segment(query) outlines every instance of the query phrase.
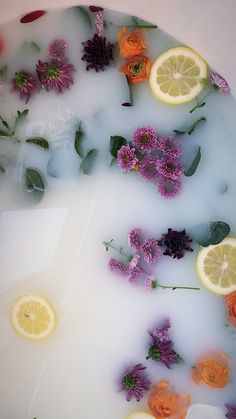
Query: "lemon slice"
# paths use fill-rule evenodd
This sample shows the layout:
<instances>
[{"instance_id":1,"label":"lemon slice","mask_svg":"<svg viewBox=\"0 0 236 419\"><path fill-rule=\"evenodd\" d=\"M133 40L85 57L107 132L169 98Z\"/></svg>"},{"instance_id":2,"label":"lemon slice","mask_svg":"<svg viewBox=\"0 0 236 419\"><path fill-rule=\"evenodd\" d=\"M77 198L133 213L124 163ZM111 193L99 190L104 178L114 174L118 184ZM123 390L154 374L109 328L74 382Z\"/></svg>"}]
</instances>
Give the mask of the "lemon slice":
<instances>
[{"instance_id":1,"label":"lemon slice","mask_svg":"<svg viewBox=\"0 0 236 419\"><path fill-rule=\"evenodd\" d=\"M217 294L226 295L236 290L236 238L225 238L220 244L216 245L211 245L207 247L202 249L199 253L197 257L197 271L200 278L204 285L211 291Z\"/></svg>"},{"instance_id":2,"label":"lemon slice","mask_svg":"<svg viewBox=\"0 0 236 419\"><path fill-rule=\"evenodd\" d=\"M166 51L159 56L152 66L149 79L151 90L156 97L162 101L173 105L186 103L192 101L203 90L208 73L208 66L204 59L193 50L185 47L177 47Z\"/></svg>"},{"instance_id":3,"label":"lemon slice","mask_svg":"<svg viewBox=\"0 0 236 419\"><path fill-rule=\"evenodd\" d=\"M12 325L14 329L17 333L23 337L31 340L38 341L46 338L50 336L54 330L56 322L56 314L54 309L50 302L42 295L38 294L27 293L20 296L15 300L11 309L10 313L10 317Z\"/></svg>"},{"instance_id":4,"label":"lemon slice","mask_svg":"<svg viewBox=\"0 0 236 419\"><path fill-rule=\"evenodd\" d=\"M138 411L136 412L135 412L128 416L126 419L154 419L156 418L152 415L144 412Z\"/></svg>"}]
</instances>

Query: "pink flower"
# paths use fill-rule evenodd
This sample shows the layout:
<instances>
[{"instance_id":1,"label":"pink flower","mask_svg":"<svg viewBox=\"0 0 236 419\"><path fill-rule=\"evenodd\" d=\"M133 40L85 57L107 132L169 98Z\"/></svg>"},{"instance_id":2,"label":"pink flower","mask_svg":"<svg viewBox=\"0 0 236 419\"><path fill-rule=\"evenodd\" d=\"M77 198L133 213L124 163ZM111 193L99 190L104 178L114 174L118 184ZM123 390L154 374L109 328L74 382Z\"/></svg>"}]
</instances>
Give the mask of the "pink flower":
<instances>
[{"instance_id":1,"label":"pink flower","mask_svg":"<svg viewBox=\"0 0 236 419\"><path fill-rule=\"evenodd\" d=\"M156 261L160 256L160 249L158 243L159 242L155 239L151 238L149 239L147 239L141 247L142 252L143 250L144 256L144 261L147 263L152 263Z\"/></svg>"},{"instance_id":2,"label":"pink flower","mask_svg":"<svg viewBox=\"0 0 236 419\"><path fill-rule=\"evenodd\" d=\"M154 276L152 275L148 275L145 280L145 284L146 288L150 291L153 291L156 287L156 281Z\"/></svg>"},{"instance_id":3,"label":"pink flower","mask_svg":"<svg viewBox=\"0 0 236 419\"><path fill-rule=\"evenodd\" d=\"M153 151L156 147L157 137L156 130L151 127L142 127L144 128L140 128L136 129L133 135L133 143L136 148L143 152L149 152Z\"/></svg>"},{"instance_id":4,"label":"pink flower","mask_svg":"<svg viewBox=\"0 0 236 419\"><path fill-rule=\"evenodd\" d=\"M75 70L73 65L68 63L52 60L49 62L42 63L39 59L36 69L38 76L42 86L47 90L54 90L58 93L62 93L65 89L69 89L73 83L73 79L72 74Z\"/></svg>"},{"instance_id":5,"label":"pink flower","mask_svg":"<svg viewBox=\"0 0 236 419\"><path fill-rule=\"evenodd\" d=\"M135 266L137 267L130 268L128 273L127 280L132 283L135 283L137 279L143 272L142 268L138 267L140 266Z\"/></svg>"},{"instance_id":6,"label":"pink flower","mask_svg":"<svg viewBox=\"0 0 236 419\"><path fill-rule=\"evenodd\" d=\"M104 30L104 20L102 11L98 11L95 15L95 27L98 35L101 36Z\"/></svg>"},{"instance_id":7,"label":"pink flower","mask_svg":"<svg viewBox=\"0 0 236 419\"><path fill-rule=\"evenodd\" d=\"M140 241L140 237L139 236L141 232L141 230L137 228L136 228L132 230L131 231L129 234L128 239L130 247L132 248L132 247L138 250L139 250L141 245Z\"/></svg>"},{"instance_id":8,"label":"pink flower","mask_svg":"<svg viewBox=\"0 0 236 419\"><path fill-rule=\"evenodd\" d=\"M163 137L159 137L157 141L157 148L163 152L166 155L173 158L179 158L182 154L182 148L180 140L173 136L161 136Z\"/></svg>"},{"instance_id":9,"label":"pink flower","mask_svg":"<svg viewBox=\"0 0 236 419\"><path fill-rule=\"evenodd\" d=\"M138 161L138 160L135 154L135 148L130 148L130 146L122 146L119 150L117 154L118 162L118 164L123 172L127 172L132 169L134 169L136 164Z\"/></svg>"},{"instance_id":10,"label":"pink flower","mask_svg":"<svg viewBox=\"0 0 236 419\"><path fill-rule=\"evenodd\" d=\"M157 160L157 167L158 173L164 176L173 180L177 180L183 173L183 168L180 162L175 160L175 159L168 157L163 157L163 158Z\"/></svg>"},{"instance_id":11,"label":"pink flower","mask_svg":"<svg viewBox=\"0 0 236 419\"><path fill-rule=\"evenodd\" d=\"M129 266L131 269L137 267L139 263L141 255L140 257L140 253L137 252L132 258L129 264Z\"/></svg>"},{"instance_id":12,"label":"pink flower","mask_svg":"<svg viewBox=\"0 0 236 419\"><path fill-rule=\"evenodd\" d=\"M61 39L54 39L49 45L49 50L48 48L49 54L49 56L53 59L60 60L64 60L68 47L67 42Z\"/></svg>"},{"instance_id":13,"label":"pink flower","mask_svg":"<svg viewBox=\"0 0 236 419\"><path fill-rule=\"evenodd\" d=\"M129 267L124 264L115 260L116 259L111 258L108 264L112 271L115 270L116 270L123 275L127 275L128 273Z\"/></svg>"},{"instance_id":14,"label":"pink flower","mask_svg":"<svg viewBox=\"0 0 236 419\"><path fill-rule=\"evenodd\" d=\"M33 93L34 94L37 90L41 89L40 88L39 84L35 76L25 71L21 71L17 73L15 73L15 76L12 81L13 89L19 93L21 99L25 100L26 104Z\"/></svg>"},{"instance_id":15,"label":"pink flower","mask_svg":"<svg viewBox=\"0 0 236 419\"><path fill-rule=\"evenodd\" d=\"M179 195L181 191L182 187L182 185L180 181L178 180L174 180L163 176L159 178L158 184L159 188L158 189L162 196L166 198L173 198Z\"/></svg>"},{"instance_id":16,"label":"pink flower","mask_svg":"<svg viewBox=\"0 0 236 419\"><path fill-rule=\"evenodd\" d=\"M148 180L152 180L156 178L158 174L157 169L157 159L154 157L149 156L147 157L146 157L139 163L138 168L138 173L143 179Z\"/></svg>"},{"instance_id":17,"label":"pink flower","mask_svg":"<svg viewBox=\"0 0 236 419\"><path fill-rule=\"evenodd\" d=\"M228 93L230 92L230 88L226 80L218 74L211 74L210 79L212 83L214 88L217 90L218 90L223 93Z\"/></svg>"}]
</instances>

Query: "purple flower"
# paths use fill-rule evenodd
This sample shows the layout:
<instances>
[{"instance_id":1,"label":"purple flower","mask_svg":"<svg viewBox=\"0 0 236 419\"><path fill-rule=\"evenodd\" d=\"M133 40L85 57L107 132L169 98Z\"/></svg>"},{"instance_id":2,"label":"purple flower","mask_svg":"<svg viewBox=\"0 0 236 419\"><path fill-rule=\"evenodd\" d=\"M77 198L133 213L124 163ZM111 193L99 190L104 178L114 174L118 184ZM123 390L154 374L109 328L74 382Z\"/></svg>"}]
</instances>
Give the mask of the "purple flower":
<instances>
[{"instance_id":1,"label":"purple flower","mask_svg":"<svg viewBox=\"0 0 236 419\"><path fill-rule=\"evenodd\" d=\"M53 60L44 63L39 60L36 69L39 79L42 85L47 91L54 90L58 93L62 93L66 89L70 88L73 82L72 74L74 70L74 66L70 64Z\"/></svg>"},{"instance_id":2,"label":"purple flower","mask_svg":"<svg viewBox=\"0 0 236 419\"><path fill-rule=\"evenodd\" d=\"M157 281L156 281L154 276L152 275L148 275L145 280L145 285L148 290L153 290L157 288Z\"/></svg>"},{"instance_id":3,"label":"purple flower","mask_svg":"<svg viewBox=\"0 0 236 419\"><path fill-rule=\"evenodd\" d=\"M142 127L144 128L139 128L135 130L132 141L136 148L143 152L149 152L153 151L156 147L157 137L156 130L151 127Z\"/></svg>"},{"instance_id":4,"label":"purple flower","mask_svg":"<svg viewBox=\"0 0 236 419\"><path fill-rule=\"evenodd\" d=\"M113 49L114 45L107 41L105 37L102 37L95 33L92 39L82 43L83 47L83 55L81 60L87 62L86 70L104 71L105 67L109 65L110 61L113 61Z\"/></svg>"},{"instance_id":5,"label":"purple flower","mask_svg":"<svg viewBox=\"0 0 236 419\"><path fill-rule=\"evenodd\" d=\"M128 282L135 283L137 279L143 272L142 268L138 266L132 268L130 267L129 266L128 274L127 278Z\"/></svg>"},{"instance_id":6,"label":"purple flower","mask_svg":"<svg viewBox=\"0 0 236 419\"><path fill-rule=\"evenodd\" d=\"M129 234L128 239L130 247L132 247L138 250L139 250L141 245L140 241L140 237L139 236L141 232L141 230L137 228L136 228L132 230L131 231Z\"/></svg>"},{"instance_id":7,"label":"purple flower","mask_svg":"<svg viewBox=\"0 0 236 419\"><path fill-rule=\"evenodd\" d=\"M49 45L48 52L49 50L49 55L51 59L62 60L64 60L68 47L67 42L61 39L54 39Z\"/></svg>"},{"instance_id":8,"label":"purple flower","mask_svg":"<svg viewBox=\"0 0 236 419\"><path fill-rule=\"evenodd\" d=\"M138 364L133 367L125 371L121 378L121 390L125 392L126 396L126 400L129 401L133 398L135 398L138 402L143 397L144 393L150 389L151 382L147 379L145 372L144 372L146 368L142 364Z\"/></svg>"},{"instance_id":9,"label":"purple flower","mask_svg":"<svg viewBox=\"0 0 236 419\"><path fill-rule=\"evenodd\" d=\"M95 14L95 27L98 35L101 36L104 30L104 20L102 11L100 11Z\"/></svg>"},{"instance_id":10,"label":"purple flower","mask_svg":"<svg viewBox=\"0 0 236 419\"><path fill-rule=\"evenodd\" d=\"M108 264L112 271L115 270L116 270L123 275L128 275L129 269L129 267L122 263L115 260L116 259L111 258Z\"/></svg>"},{"instance_id":11,"label":"purple flower","mask_svg":"<svg viewBox=\"0 0 236 419\"><path fill-rule=\"evenodd\" d=\"M26 102L27 103L32 94L37 91L40 87L38 81L35 76L25 71L21 71L17 73L15 73L15 76L12 81L13 89L19 93L20 94L20 98Z\"/></svg>"},{"instance_id":12,"label":"purple flower","mask_svg":"<svg viewBox=\"0 0 236 419\"><path fill-rule=\"evenodd\" d=\"M236 419L236 403L235 405L231 404L226 404L225 407L226 407L228 411L226 415L225 416L226 418L231 419Z\"/></svg>"},{"instance_id":13,"label":"purple flower","mask_svg":"<svg viewBox=\"0 0 236 419\"><path fill-rule=\"evenodd\" d=\"M136 268L138 265L140 261L140 253L137 252L132 258L129 264L129 266L132 270L132 268Z\"/></svg>"},{"instance_id":14,"label":"purple flower","mask_svg":"<svg viewBox=\"0 0 236 419\"><path fill-rule=\"evenodd\" d=\"M173 198L177 196L180 192L182 188L182 185L180 181L171 179L164 176L163 176L159 178L158 183L158 189L162 196L163 196L166 198Z\"/></svg>"},{"instance_id":15,"label":"purple flower","mask_svg":"<svg viewBox=\"0 0 236 419\"><path fill-rule=\"evenodd\" d=\"M119 150L117 154L118 162L118 164L123 172L127 172L132 169L134 169L136 164L138 161L138 160L135 154L135 148L130 148L130 146L122 146Z\"/></svg>"},{"instance_id":16,"label":"purple flower","mask_svg":"<svg viewBox=\"0 0 236 419\"><path fill-rule=\"evenodd\" d=\"M210 79L212 83L214 88L217 90L218 90L223 93L228 93L230 92L230 88L226 80L218 74L211 74Z\"/></svg>"},{"instance_id":17,"label":"purple flower","mask_svg":"<svg viewBox=\"0 0 236 419\"><path fill-rule=\"evenodd\" d=\"M157 167L158 173L164 176L173 180L177 180L183 173L183 168L180 162L172 158L168 157L163 157L163 158L157 160Z\"/></svg>"},{"instance_id":18,"label":"purple flower","mask_svg":"<svg viewBox=\"0 0 236 419\"><path fill-rule=\"evenodd\" d=\"M160 327L156 328L153 332L148 332L152 338L152 342L149 347L148 354L146 359L151 359L155 361L158 361L164 364L168 369L173 364L179 363L184 361L175 351L173 347L173 343L169 337L168 332L171 326L169 319L167 319Z\"/></svg>"},{"instance_id":19,"label":"purple flower","mask_svg":"<svg viewBox=\"0 0 236 419\"><path fill-rule=\"evenodd\" d=\"M167 255L171 257L179 259L183 257L186 251L192 252L193 250L189 245L192 241L187 235L185 231L185 229L181 231L171 230L173 229L169 228L166 234L163 234L161 240L158 241L159 245L160 246L166 248L162 255Z\"/></svg>"},{"instance_id":20,"label":"purple flower","mask_svg":"<svg viewBox=\"0 0 236 419\"><path fill-rule=\"evenodd\" d=\"M148 239L147 239L141 247L142 252L143 250L144 256L144 261L147 263L152 263L156 261L159 257L160 255L160 251L158 243L158 241L152 238Z\"/></svg>"},{"instance_id":21,"label":"purple flower","mask_svg":"<svg viewBox=\"0 0 236 419\"><path fill-rule=\"evenodd\" d=\"M182 154L182 148L181 143L179 139L173 136L161 136L163 137L159 137L157 141L157 148L163 152L166 155L174 159L177 158L179 158Z\"/></svg>"},{"instance_id":22,"label":"purple flower","mask_svg":"<svg viewBox=\"0 0 236 419\"><path fill-rule=\"evenodd\" d=\"M141 274L143 274L143 270L139 265L138 267L140 256L139 254L135 254L132 258L129 264L127 265L116 260L112 258L109 262L108 264L112 271L116 270L117 271L122 275L127 277L128 282L134 283Z\"/></svg>"},{"instance_id":23,"label":"purple flower","mask_svg":"<svg viewBox=\"0 0 236 419\"><path fill-rule=\"evenodd\" d=\"M138 174L143 178L147 180L152 180L156 178L158 174L157 169L157 159L153 157L149 156L147 157L146 157L139 163L138 168Z\"/></svg>"}]
</instances>

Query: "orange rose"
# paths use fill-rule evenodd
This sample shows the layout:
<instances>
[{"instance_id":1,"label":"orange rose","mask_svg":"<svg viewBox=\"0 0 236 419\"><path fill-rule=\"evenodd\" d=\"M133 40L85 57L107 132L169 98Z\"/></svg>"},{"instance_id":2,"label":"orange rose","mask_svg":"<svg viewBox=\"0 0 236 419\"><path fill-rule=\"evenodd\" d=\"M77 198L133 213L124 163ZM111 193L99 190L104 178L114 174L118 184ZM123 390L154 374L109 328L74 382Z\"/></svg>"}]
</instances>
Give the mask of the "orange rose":
<instances>
[{"instance_id":1,"label":"orange rose","mask_svg":"<svg viewBox=\"0 0 236 419\"><path fill-rule=\"evenodd\" d=\"M3 38L0 37L0 53L2 53L4 49L4 42Z\"/></svg>"},{"instance_id":2,"label":"orange rose","mask_svg":"<svg viewBox=\"0 0 236 419\"><path fill-rule=\"evenodd\" d=\"M222 353L214 352L210 352L207 356L207 358L199 360L195 366L192 371L192 377L193 381L197 384L204 384L212 388L222 388L226 386L229 382L230 376L230 370L229 363L230 365L230 360L228 356Z\"/></svg>"},{"instance_id":3,"label":"orange rose","mask_svg":"<svg viewBox=\"0 0 236 419\"><path fill-rule=\"evenodd\" d=\"M190 399L188 395L181 396L173 391L170 387L169 383L165 381L161 381L155 386L153 391L148 400L148 405L153 415L158 419L166 418L173 419L184 419L186 415L186 409L189 407Z\"/></svg>"},{"instance_id":4,"label":"orange rose","mask_svg":"<svg viewBox=\"0 0 236 419\"><path fill-rule=\"evenodd\" d=\"M231 325L235 327L236 327L236 290L225 297L226 309L227 307L228 315L228 320Z\"/></svg>"},{"instance_id":5,"label":"orange rose","mask_svg":"<svg viewBox=\"0 0 236 419\"><path fill-rule=\"evenodd\" d=\"M151 65L151 61L148 57L144 56L135 56L127 59L126 61L120 69L121 72L126 75L130 83L134 84L142 82L148 79L150 73Z\"/></svg>"},{"instance_id":6,"label":"orange rose","mask_svg":"<svg viewBox=\"0 0 236 419\"><path fill-rule=\"evenodd\" d=\"M141 37L141 32L140 30L136 30L128 34L127 33L127 29L122 27L120 31L119 31L117 36L120 49L120 55L124 57L128 57L138 55L142 53L143 51L147 49L147 48Z\"/></svg>"}]
</instances>

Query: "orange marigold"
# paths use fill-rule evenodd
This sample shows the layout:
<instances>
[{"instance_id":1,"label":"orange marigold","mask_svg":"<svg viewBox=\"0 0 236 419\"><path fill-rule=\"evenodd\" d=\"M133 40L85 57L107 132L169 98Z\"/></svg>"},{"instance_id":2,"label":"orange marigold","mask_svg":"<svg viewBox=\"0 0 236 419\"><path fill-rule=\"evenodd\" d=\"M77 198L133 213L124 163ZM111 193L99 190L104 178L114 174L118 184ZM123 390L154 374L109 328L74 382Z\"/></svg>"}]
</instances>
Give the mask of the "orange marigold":
<instances>
[{"instance_id":1,"label":"orange marigold","mask_svg":"<svg viewBox=\"0 0 236 419\"><path fill-rule=\"evenodd\" d=\"M148 400L148 404L149 408L154 416L158 419L166 418L171 419L185 419L187 409L190 403L190 399L189 395L185 395L181 396L173 390L167 381L162 381L154 386L154 389L150 396Z\"/></svg>"},{"instance_id":2,"label":"orange marigold","mask_svg":"<svg viewBox=\"0 0 236 419\"><path fill-rule=\"evenodd\" d=\"M127 76L129 82L133 84L139 83L144 81L148 79L150 73L151 65L151 61L149 57L143 56L135 56L127 59L120 69L121 72Z\"/></svg>"},{"instance_id":3,"label":"orange marigold","mask_svg":"<svg viewBox=\"0 0 236 419\"><path fill-rule=\"evenodd\" d=\"M236 327L236 290L225 297L225 302L228 313L228 320L231 325L235 327Z\"/></svg>"},{"instance_id":4,"label":"orange marigold","mask_svg":"<svg viewBox=\"0 0 236 419\"><path fill-rule=\"evenodd\" d=\"M209 352L206 356L198 361L196 365L192 370L192 378L195 383L200 385L204 384L212 388L222 388L226 386L229 382L230 378L230 358L223 353L217 352Z\"/></svg>"},{"instance_id":5,"label":"orange marigold","mask_svg":"<svg viewBox=\"0 0 236 419\"><path fill-rule=\"evenodd\" d=\"M132 31L131 33L127 33L127 28L123 27L118 33L117 37L120 50L120 55L124 57L129 57L141 54L143 51L147 49L147 47L142 38L142 32L139 30Z\"/></svg>"}]
</instances>

